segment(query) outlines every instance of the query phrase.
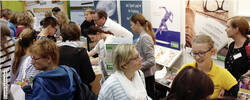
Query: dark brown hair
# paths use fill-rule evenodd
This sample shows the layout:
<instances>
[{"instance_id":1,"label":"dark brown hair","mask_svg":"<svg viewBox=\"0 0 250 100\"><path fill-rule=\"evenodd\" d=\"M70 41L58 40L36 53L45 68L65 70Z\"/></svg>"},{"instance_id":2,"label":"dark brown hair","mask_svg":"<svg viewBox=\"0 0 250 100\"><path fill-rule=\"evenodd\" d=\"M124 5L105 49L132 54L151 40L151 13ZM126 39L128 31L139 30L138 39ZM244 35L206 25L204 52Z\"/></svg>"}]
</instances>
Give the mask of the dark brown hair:
<instances>
[{"instance_id":1,"label":"dark brown hair","mask_svg":"<svg viewBox=\"0 0 250 100\"><path fill-rule=\"evenodd\" d=\"M134 14L130 19L130 21L132 21L134 23L138 22L142 25L140 26L143 26L145 31L146 31L148 35L150 35L153 40L154 44L156 43L156 39L152 26L151 22L150 22L147 20L145 18L142 14L136 13L138 14Z\"/></svg>"},{"instance_id":2,"label":"dark brown hair","mask_svg":"<svg viewBox=\"0 0 250 100\"><path fill-rule=\"evenodd\" d=\"M98 9L97 11L96 9L96 14L98 15L99 19L103 17L106 19L107 19L107 13L103 10Z\"/></svg>"},{"instance_id":3,"label":"dark brown hair","mask_svg":"<svg viewBox=\"0 0 250 100\"><path fill-rule=\"evenodd\" d=\"M62 10L58 7L54 7L52 10L52 12L58 12Z\"/></svg>"},{"instance_id":4,"label":"dark brown hair","mask_svg":"<svg viewBox=\"0 0 250 100\"><path fill-rule=\"evenodd\" d=\"M212 94L214 90L214 86L212 80L203 72L198 69L194 68L190 66L187 66L179 72L173 81L172 86L170 90L170 92L166 100L203 100L207 98L208 96Z\"/></svg>"},{"instance_id":5,"label":"dark brown hair","mask_svg":"<svg viewBox=\"0 0 250 100\"><path fill-rule=\"evenodd\" d=\"M62 41L67 41L65 40L73 41L80 40L81 30L79 26L73 22L68 23L70 24L64 24L66 25L62 26L61 35L63 39Z\"/></svg>"},{"instance_id":6,"label":"dark brown hair","mask_svg":"<svg viewBox=\"0 0 250 100\"><path fill-rule=\"evenodd\" d=\"M104 31L99 27L95 26L91 26L87 31L86 33L89 35L97 35L97 32L108 34L109 34L113 35L114 34L109 31L106 32Z\"/></svg>"},{"instance_id":7,"label":"dark brown hair","mask_svg":"<svg viewBox=\"0 0 250 100\"><path fill-rule=\"evenodd\" d=\"M237 28L238 27L240 32L243 36L248 37L246 36L250 34L250 32L249 25L247 19L245 17L239 16L235 16L228 19L229 20L231 25L233 28Z\"/></svg>"},{"instance_id":8,"label":"dark brown hair","mask_svg":"<svg viewBox=\"0 0 250 100\"><path fill-rule=\"evenodd\" d=\"M55 26L59 25L57 21L54 17L48 17L44 18L44 19L42 23L43 24L43 28L45 28L49 26L50 25L53 27L57 27Z\"/></svg>"}]
</instances>

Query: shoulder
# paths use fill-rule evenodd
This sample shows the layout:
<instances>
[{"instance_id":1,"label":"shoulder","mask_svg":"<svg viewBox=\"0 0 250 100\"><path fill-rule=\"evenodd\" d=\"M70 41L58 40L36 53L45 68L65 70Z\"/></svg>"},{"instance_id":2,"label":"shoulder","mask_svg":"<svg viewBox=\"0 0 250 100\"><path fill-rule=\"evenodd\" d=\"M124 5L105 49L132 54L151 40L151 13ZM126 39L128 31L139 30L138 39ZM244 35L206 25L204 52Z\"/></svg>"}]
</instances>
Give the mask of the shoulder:
<instances>
[{"instance_id":1,"label":"shoulder","mask_svg":"<svg viewBox=\"0 0 250 100\"><path fill-rule=\"evenodd\" d=\"M195 68L195 64L197 64L195 62L191 62L191 63L184 64L179 68L181 69L178 69L177 73L181 72L180 71L188 66L191 66Z\"/></svg>"}]
</instances>

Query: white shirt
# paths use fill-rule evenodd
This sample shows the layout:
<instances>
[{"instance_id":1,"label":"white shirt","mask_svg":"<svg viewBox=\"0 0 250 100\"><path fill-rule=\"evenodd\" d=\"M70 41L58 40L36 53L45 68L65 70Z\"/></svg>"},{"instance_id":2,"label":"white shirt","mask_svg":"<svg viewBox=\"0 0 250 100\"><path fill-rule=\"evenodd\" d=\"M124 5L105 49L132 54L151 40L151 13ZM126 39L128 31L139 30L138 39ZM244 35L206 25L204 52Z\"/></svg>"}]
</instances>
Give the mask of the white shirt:
<instances>
[{"instance_id":1,"label":"white shirt","mask_svg":"<svg viewBox=\"0 0 250 100\"><path fill-rule=\"evenodd\" d=\"M133 34L129 31L123 27L119 24L115 22L109 18L108 17L103 27L102 28L103 31L109 31L113 33L115 35L113 36L120 37L127 37L131 39L132 41L133 39Z\"/></svg>"}]
</instances>

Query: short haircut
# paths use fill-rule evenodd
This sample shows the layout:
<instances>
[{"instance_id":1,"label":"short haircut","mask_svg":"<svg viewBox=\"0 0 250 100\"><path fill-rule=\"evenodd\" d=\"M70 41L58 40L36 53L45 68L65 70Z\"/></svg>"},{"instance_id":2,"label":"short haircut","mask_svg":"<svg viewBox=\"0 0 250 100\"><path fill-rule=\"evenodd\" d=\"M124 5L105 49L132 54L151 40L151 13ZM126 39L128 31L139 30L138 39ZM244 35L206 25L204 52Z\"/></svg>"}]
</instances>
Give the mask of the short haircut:
<instances>
[{"instance_id":1,"label":"short haircut","mask_svg":"<svg viewBox=\"0 0 250 100\"><path fill-rule=\"evenodd\" d=\"M32 25L34 22L34 20L32 16L30 16L30 14L26 11L22 13L20 13L18 14L17 23L19 25L24 25L26 27L32 27Z\"/></svg>"},{"instance_id":2,"label":"short haircut","mask_svg":"<svg viewBox=\"0 0 250 100\"><path fill-rule=\"evenodd\" d=\"M10 18L9 21L10 22L14 24L14 25L18 23L17 21L18 17L18 13L13 13Z\"/></svg>"},{"instance_id":3,"label":"short haircut","mask_svg":"<svg viewBox=\"0 0 250 100\"><path fill-rule=\"evenodd\" d=\"M10 18L10 17L12 13L13 12L9 9L2 9L1 12L1 17Z\"/></svg>"},{"instance_id":4,"label":"short haircut","mask_svg":"<svg viewBox=\"0 0 250 100\"><path fill-rule=\"evenodd\" d=\"M44 18L44 19L42 23L44 29L45 28L49 26L50 25L53 27L57 27L55 26L59 25L57 21L54 17L48 17Z\"/></svg>"},{"instance_id":5,"label":"short haircut","mask_svg":"<svg viewBox=\"0 0 250 100\"><path fill-rule=\"evenodd\" d=\"M104 17L106 19L107 19L107 15L108 16L106 12L103 10L98 9L97 11L96 9L96 13L100 19L101 18Z\"/></svg>"},{"instance_id":6,"label":"short haircut","mask_svg":"<svg viewBox=\"0 0 250 100\"><path fill-rule=\"evenodd\" d=\"M90 14L94 14L95 13L94 10L93 10L89 8L85 10L85 12L89 12Z\"/></svg>"},{"instance_id":7,"label":"short haircut","mask_svg":"<svg viewBox=\"0 0 250 100\"><path fill-rule=\"evenodd\" d=\"M187 66L179 72L173 81L170 91L170 92L167 98L169 98L166 100L202 100L206 98L213 93L214 89L214 86L212 81L208 76L207 74L203 72L196 68L189 66Z\"/></svg>"},{"instance_id":8,"label":"short haircut","mask_svg":"<svg viewBox=\"0 0 250 100\"><path fill-rule=\"evenodd\" d=\"M136 48L135 47L133 44L121 44L117 45L117 47L113 50L112 54L113 60L113 64L116 70L121 71L123 71L124 70L123 65L127 64L133 56L134 51L132 51Z\"/></svg>"},{"instance_id":9,"label":"short haircut","mask_svg":"<svg viewBox=\"0 0 250 100\"><path fill-rule=\"evenodd\" d=\"M34 43L28 50L31 55L35 55L39 56L43 58L49 58L49 56L52 60L52 63L58 65L59 59L59 51L58 47L57 47L55 42L53 40L46 38L42 39L40 39L35 41Z\"/></svg>"},{"instance_id":10,"label":"short haircut","mask_svg":"<svg viewBox=\"0 0 250 100\"><path fill-rule=\"evenodd\" d=\"M58 12L62 10L58 7L54 7L52 10L52 12Z\"/></svg>"},{"instance_id":11,"label":"short haircut","mask_svg":"<svg viewBox=\"0 0 250 100\"><path fill-rule=\"evenodd\" d=\"M62 41L68 41L66 40L73 41L80 40L81 31L80 26L74 23L75 22L71 22L68 24L64 24L66 25L62 26L61 35L63 39Z\"/></svg>"}]
</instances>

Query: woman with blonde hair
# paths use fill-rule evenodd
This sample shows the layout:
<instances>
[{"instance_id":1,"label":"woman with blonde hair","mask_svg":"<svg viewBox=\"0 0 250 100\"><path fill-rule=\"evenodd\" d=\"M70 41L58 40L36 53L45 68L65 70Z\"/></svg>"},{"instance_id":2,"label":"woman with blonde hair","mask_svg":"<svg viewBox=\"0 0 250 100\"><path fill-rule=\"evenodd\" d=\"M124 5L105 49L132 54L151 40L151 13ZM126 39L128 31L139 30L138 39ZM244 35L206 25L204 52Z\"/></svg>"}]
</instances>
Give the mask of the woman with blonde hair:
<instances>
[{"instance_id":1,"label":"woman with blonde hair","mask_svg":"<svg viewBox=\"0 0 250 100\"><path fill-rule=\"evenodd\" d=\"M31 63L31 57L28 53L28 49L33 43L36 39L37 34L36 34L35 30L34 30L30 28L27 28L23 30L16 42L15 47L15 54L13 63L12 67L12 71L11 82L13 84L18 84L18 82L22 82L24 78L25 79L28 79L35 76L40 71L35 70L32 64Z\"/></svg>"},{"instance_id":2,"label":"woman with blonde hair","mask_svg":"<svg viewBox=\"0 0 250 100\"><path fill-rule=\"evenodd\" d=\"M17 38L19 36L23 29L24 30L26 28L32 28L33 22L34 24L34 18L29 14L30 13L26 11L22 13L18 13L17 21L17 25L16 34L15 34Z\"/></svg>"},{"instance_id":3,"label":"woman with blonde hair","mask_svg":"<svg viewBox=\"0 0 250 100\"><path fill-rule=\"evenodd\" d=\"M67 24L71 21L69 19L64 12L60 11L55 14L57 15L55 15L57 20L59 24L59 29L56 33L57 37L59 37L61 33L61 28L64 27L62 26Z\"/></svg>"},{"instance_id":4,"label":"woman with blonde hair","mask_svg":"<svg viewBox=\"0 0 250 100\"><path fill-rule=\"evenodd\" d=\"M151 98L155 99L154 92L154 81L155 83L154 75L156 68L154 53L154 44L156 43L156 39L153 31L151 22L150 22L147 20L145 18L142 14L136 13L138 14L134 14L130 19L131 27L134 32L140 35L136 43L136 48L140 54L142 58L142 70L145 75L146 85L147 92Z\"/></svg>"},{"instance_id":5,"label":"woman with blonde hair","mask_svg":"<svg viewBox=\"0 0 250 100\"><path fill-rule=\"evenodd\" d=\"M210 98L216 98L222 96L230 96L237 97L238 89L239 91L238 83L234 77L225 69L221 67L220 67L213 62L212 56L216 54L216 49L214 45L214 41L212 40L210 36L203 34L199 34L201 35L196 35L192 41L192 50L190 53L190 54L195 60L194 62L186 64L185 64L177 71L179 72L183 69L189 66L196 68L204 72L210 77L213 82L214 86L214 90Z\"/></svg>"},{"instance_id":6,"label":"woman with blonde hair","mask_svg":"<svg viewBox=\"0 0 250 100\"><path fill-rule=\"evenodd\" d=\"M9 88L10 77L11 71L11 65L13 58L15 49L15 45L11 38L11 35L9 27L4 23L2 22L0 22L0 29L1 37L0 56L1 56L0 61L0 93L1 94L0 99L3 100L8 100ZM6 81L3 81L4 80Z\"/></svg>"},{"instance_id":7,"label":"woman with blonde hair","mask_svg":"<svg viewBox=\"0 0 250 100\"><path fill-rule=\"evenodd\" d=\"M228 37L233 39L234 41L230 44L225 61L225 68L238 80L239 80L241 76L247 72L248 72L250 64L249 62L250 54L249 50L250 50L249 42L250 40L247 35L249 35L250 33L249 25L247 19L243 17L239 16L235 16L228 19L227 23L227 27L225 31L227 32Z\"/></svg>"},{"instance_id":8,"label":"woman with blonde hair","mask_svg":"<svg viewBox=\"0 0 250 100\"><path fill-rule=\"evenodd\" d=\"M147 95L146 88L145 90L145 85L144 74L140 70L142 66L141 62L142 58L141 58L139 53L136 49L134 45L130 44L120 44L113 50L112 54L113 58L113 64L115 68L115 72L105 81L101 88L98 98L98 100L150 100L150 99Z\"/></svg>"}]
</instances>

